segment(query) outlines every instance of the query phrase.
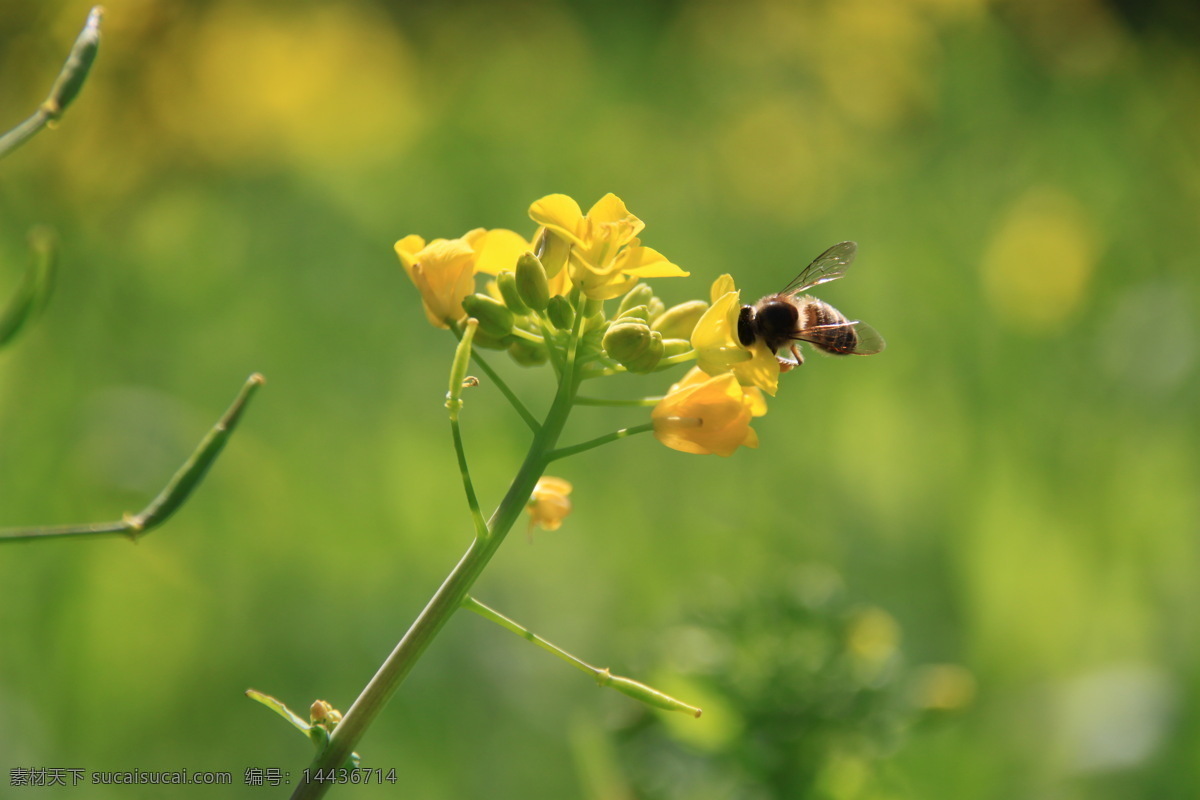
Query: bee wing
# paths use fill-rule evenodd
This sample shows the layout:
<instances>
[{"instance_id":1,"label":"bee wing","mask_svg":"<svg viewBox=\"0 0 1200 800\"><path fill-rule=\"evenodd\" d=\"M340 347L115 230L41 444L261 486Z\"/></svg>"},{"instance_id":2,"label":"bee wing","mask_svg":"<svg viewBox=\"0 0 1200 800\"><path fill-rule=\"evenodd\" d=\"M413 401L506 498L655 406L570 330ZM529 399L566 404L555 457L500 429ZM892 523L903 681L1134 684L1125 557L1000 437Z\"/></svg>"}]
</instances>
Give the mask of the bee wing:
<instances>
[{"instance_id":1,"label":"bee wing","mask_svg":"<svg viewBox=\"0 0 1200 800\"><path fill-rule=\"evenodd\" d=\"M852 241L845 241L834 245L822 253L806 267L779 294L798 294L814 286L841 278L853 261L857 250L857 244Z\"/></svg>"},{"instance_id":2,"label":"bee wing","mask_svg":"<svg viewBox=\"0 0 1200 800\"><path fill-rule=\"evenodd\" d=\"M884 339L872 326L860 321L846 321L848 322L807 327L793 338L808 342L826 352L837 355L871 355L881 352L886 346Z\"/></svg>"}]
</instances>

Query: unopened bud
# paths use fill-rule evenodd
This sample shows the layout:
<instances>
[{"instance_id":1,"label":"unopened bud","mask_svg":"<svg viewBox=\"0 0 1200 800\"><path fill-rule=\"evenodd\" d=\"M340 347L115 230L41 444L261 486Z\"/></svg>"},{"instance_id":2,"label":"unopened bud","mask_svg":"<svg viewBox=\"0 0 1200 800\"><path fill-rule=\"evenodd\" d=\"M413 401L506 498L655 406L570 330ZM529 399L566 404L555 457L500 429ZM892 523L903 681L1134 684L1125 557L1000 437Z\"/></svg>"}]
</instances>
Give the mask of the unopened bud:
<instances>
[{"instance_id":1,"label":"unopened bud","mask_svg":"<svg viewBox=\"0 0 1200 800\"><path fill-rule=\"evenodd\" d=\"M690 339L693 331L700 318L708 308L708 304L701 300L692 300L672 307L666 311L653 322L652 329L662 333L665 338Z\"/></svg>"},{"instance_id":2,"label":"unopened bud","mask_svg":"<svg viewBox=\"0 0 1200 800\"><path fill-rule=\"evenodd\" d=\"M698 719L702 713L702 709L692 706L642 683L629 678L613 675L607 670L602 670L597 677L597 682L602 686L608 686L648 705L669 711L678 711Z\"/></svg>"},{"instance_id":3,"label":"unopened bud","mask_svg":"<svg viewBox=\"0 0 1200 800\"><path fill-rule=\"evenodd\" d=\"M664 344L660 334L656 332L651 332L651 338L646 349L640 356L623 364L631 373L648 373L654 370L662 359L664 354Z\"/></svg>"},{"instance_id":4,"label":"unopened bud","mask_svg":"<svg viewBox=\"0 0 1200 800\"><path fill-rule=\"evenodd\" d=\"M478 321L474 318L469 318L462 336L456 349L449 380L449 390L447 394L446 406L451 412L451 417L456 417L458 410L462 407L461 395L470 361L473 340L477 333Z\"/></svg>"},{"instance_id":5,"label":"unopened bud","mask_svg":"<svg viewBox=\"0 0 1200 800\"><path fill-rule=\"evenodd\" d=\"M538 258L531 253L525 253L517 260L515 275L515 286L521 299L528 307L538 311L545 310L550 297L546 271Z\"/></svg>"},{"instance_id":6,"label":"unopened bud","mask_svg":"<svg viewBox=\"0 0 1200 800\"><path fill-rule=\"evenodd\" d=\"M546 308L546 314L553 325L560 330L570 330L574 322L575 312L569 300L560 294L550 298Z\"/></svg>"},{"instance_id":7,"label":"unopened bud","mask_svg":"<svg viewBox=\"0 0 1200 800\"><path fill-rule=\"evenodd\" d=\"M619 311L616 319L636 319L646 323L649 311L647 305L639 305Z\"/></svg>"},{"instance_id":8,"label":"unopened bud","mask_svg":"<svg viewBox=\"0 0 1200 800\"><path fill-rule=\"evenodd\" d=\"M523 301L517 288L515 274L510 271L503 271L496 277L496 284L499 292L505 304L514 314L521 315L528 314L530 309Z\"/></svg>"},{"instance_id":9,"label":"unopened bud","mask_svg":"<svg viewBox=\"0 0 1200 800\"><path fill-rule=\"evenodd\" d=\"M542 264L548 277L554 277L561 271L566 264L570 253L570 242L546 228L542 228L535 243L535 252Z\"/></svg>"},{"instance_id":10,"label":"unopened bud","mask_svg":"<svg viewBox=\"0 0 1200 800\"><path fill-rule=\"evenodd\" d=\"M489 296L477 293L463 299L462 304L467 314L479 320L481 331L494 336L501 337L510 333L514 323L514 316L512 311L501 302Z\"/></svg>"},{"instance_id":11,"label":"unopened bud","mask_svg":"<svg viewBox=\"0 0 1200 800\"><path fill-rule=\"evenodd\" d=\"M622 316L624 312L637 306L647 306L653 296L653 289L647 284L643 283L639 283L627 293L622 299L618 307L617 314L618 317Z\"/></svg>"},{"instance_id":12,"label":"unopened bud","mask_svg":"<svg viewBox=\"0 0 1200 800\"><path fill-rule=\"evenodd\" d=\"M648 303L648 321L652 323L662 316L666 309L664 302L659 297L652 297Z\"/></svg>"},{"instance_id":13,"label":"unopened bud","mask_svg":"<svg viewBox=\"0 0 1200 800\"><path fill-rule=\"evenodd\" d=\"M320 725L330 731L342 720L342 714L328 702L324 700L317 700L310 706L310 722L315 725Z\"/></svg>"},{"instance_id":14,"label":"unopened bud","mask_svg":"<svg viewBox=\"0 0 1200 800\"><path fill-rule=\"evenodd\" d=\"M603 339L603 347L607 354L631 372L649 372L656 366L663 356L664 348L661 334L653 331L645 322L634 319L618 320L611 325Z\"/></svg>"},{"instance_id":15,"label":"unopened bud","mask_svg":"<svg viewBox=\"0 0 1200 800\"><path fill-rule=\"evenodd\" d=\"M508 352L511 358L518 364L522 366L536 366L546 362L548 356L545 346L518 337L508 347Z\"/></svg>"},{"instance_id":16,"label":"unopened bud","mask_svg":"<svg viewBox=\"0 0 1200 800\"><path fill-rule=\"evenodd\" d=\"M497 336L481 329L476 332L473 342L473 347L494 350L506 350L514 340L512 334Z\"/></svg>"},{"instance_id":17,"label":"unopened bud","mask_svg":"<svg viewBox=\"0 0 1200 800\"><path fill-rule=\"evenodd\" d=\"M664 358L678 355L682 355L689 352L693 349L690 341L686 339L670 338L664 338L663 342L664 346Z\"/></svg>"}]
</instances>

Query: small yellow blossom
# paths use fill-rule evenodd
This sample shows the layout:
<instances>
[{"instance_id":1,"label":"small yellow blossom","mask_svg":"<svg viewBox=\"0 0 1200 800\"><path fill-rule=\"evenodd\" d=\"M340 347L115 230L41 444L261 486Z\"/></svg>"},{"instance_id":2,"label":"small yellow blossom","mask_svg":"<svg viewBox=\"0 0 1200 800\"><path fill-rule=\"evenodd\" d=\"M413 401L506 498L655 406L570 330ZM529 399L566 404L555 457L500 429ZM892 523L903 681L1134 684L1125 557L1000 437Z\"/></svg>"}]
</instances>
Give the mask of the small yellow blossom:
<instances>
[{"instance_id":1,"label":"small yellow blossom","mask_svg":"<svg viewBox=\"0 0 1200 800\"><path fill-rule=\"evenodd\" d=\"M409 235L395 243L395 250L407 274L419 290L427 317L434 326L444 329L466 317L461 300L476 291L474 277L477 273L496 274L505 269L513 269L519 256L532 245L518 234L506 229L485 230L479 227L456 239L435 239L427 244L421 236Z\"/></svg>"},{"instance_id":2,"label":"small yellow blossom","mask_svg":"<svg viewBox=\"0 0 1200 800\"><path fill-rule=\"evenodd\" d=\"M731 372L711 378L698 367L692 369L679 383L675 384L653 410L651 415L655 436L667 447L689 453L729 456L740 446L758 447L758 436L749 425L751 418L766 414L766 405L760 391L754 387L743 388Z\"/></svg>"},{"instance_id":3,"label":"small yellow blossom","mask_svg":"<svg viewBox=\"0 0 1200 800\"><path fill-rule=\"evenodd\" d=\"M312 725L319 725L331 732L342 719L342 714L328 702L324 700L317 700L310 706L310 720Z\"/></svg>"},{"instance_id":4,"label":"small yellow blossom","mask_svg":"<svg viewBox=\"0 0 1200 800\"><path fill-rule=\"evenodd\" d=\"M743 386L755 386L773 396L777 392L780 367L778 359L761 340L756 341L748 348L742 345L738 337L738 320L742 304L731 275L723 275L714 282L711 292L712 304L701 317L692 332L691 343L697 354L697 362L701 370L713 376L732 372Z\"/></svg>"},{"instance_id":5,"label":"small yellow blossom","mask_svg":"<svg viewBox=\"0 0 1200 800\"><path fill-rule=\"evenodd\" d=\"M689 274L651 248L642 246L638 236L645 224L630 212L619 198L610 193L601 198L584 216L576 200L562 194L552 194L535 201L529 208L530 217L545 228L547 236L555 236L569 244L569 277L590 298L603 300L613 298L625 293L635 285L640 278L682 276ZM553 270L547 265L548 274Z\"/></svg>"},{"instance_id":6,"label":"small yellow blossom","mask_svg":"<svg viewBox=\"0 0 1200 800\"><path fill-rule=\"evenodd\" d=\"M571 511L572 505L568 496L573 490L572 484L564 479L545 475L536 484L527 507L531 517L530 527L537 525L546 530L557 530L561 525L563 520Z\"/></svg>"}]
</instances>

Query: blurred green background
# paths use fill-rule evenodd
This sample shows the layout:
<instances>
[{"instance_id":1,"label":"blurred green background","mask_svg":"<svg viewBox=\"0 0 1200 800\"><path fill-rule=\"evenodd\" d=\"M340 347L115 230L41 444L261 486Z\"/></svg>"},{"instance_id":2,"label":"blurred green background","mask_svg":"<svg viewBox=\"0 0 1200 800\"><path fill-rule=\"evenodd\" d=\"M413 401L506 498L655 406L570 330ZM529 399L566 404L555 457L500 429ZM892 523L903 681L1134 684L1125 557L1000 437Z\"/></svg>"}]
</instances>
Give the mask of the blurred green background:
<instances>
[{"instance_id":1,"label":"blurred green background","mask_svg":"<svg viewBox=\"0 0 1200 800\"><path fill-rule=\"evenodd\" d=\"M1194 798L1200 795L1200 466L1197 462L1198 256L1200 238L1200 20L1192 4L1119 0L930 0L425 3L107 0L102 49L89 83L62 123L0 163L0 296L17 286L32 225L51 224L63 243L57 291L44 315L0 356L0 526L106 520L143 507L256 369L268 379L206 483L174 520L135 545L112 539L9 545L0 549L0 796L13 766L233 771L235 789L183 788L171 797L281 796L282 791L240 786L246 767L302 769L312 747L242 691L253 686L304 710L318 696L345 710L467 545L470 530L442 404L453 337L429 327L391 249L402 235L456 236L477 225L531 232L527 204L552 191L589 203L613 190L649 225L642 239L693 274L655 286L668 303L706 295L712 278L730 271L749 299L776 290L830 243L858 240L857 266L820 296L883 332L890 348L875 359L810 358L755 424L763 444L727 459L684 456L641 436L558 464L575 486L575 511L560 532L511 537L476 594L581 657L707 705L703 719L663 721L477 617L455 617L359 748L368 765L397 768L397 787L335 790L334 797ZM892 712L885 738L840 705L822 719L837 741L817 747L796 720L773 732L750 712L792 702L811 652L796 632L835 631L848 618L871 621L864 652L886 666L860 679L901 703L935 705L920 675L954 676L948 714ZM0 4L0 127L15 125L43 99L89 7L74 1ZM492 388L470 394L464 426L481 501L494 505L524 450L527 432ZM787 761L786 739L816 765L801 789L733 751L748 742ZM567 441L645 421L644 410L579 410ZM536 409L548 403L550 376L503 363L504 373ZM724 657L762 668L757 683L711 668L726 688L694 677ZM660 394L673 374L608 381L618 395ZM162 791L91 787L29 796L162 797Z\"/></svg>"}]
</instances>

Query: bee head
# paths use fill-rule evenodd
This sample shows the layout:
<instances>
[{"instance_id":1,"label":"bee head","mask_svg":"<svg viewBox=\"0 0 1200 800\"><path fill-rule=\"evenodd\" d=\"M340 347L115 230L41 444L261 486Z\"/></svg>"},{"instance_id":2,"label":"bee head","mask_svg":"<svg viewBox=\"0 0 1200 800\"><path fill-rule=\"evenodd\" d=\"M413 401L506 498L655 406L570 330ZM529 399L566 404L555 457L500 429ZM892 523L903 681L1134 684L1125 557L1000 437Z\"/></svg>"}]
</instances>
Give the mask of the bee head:
<instances>
[{"instance_id":1,"label":"bee head","mask_svg":"<svg viewBox=\"0 0 1200 800\"><path fill-rule=\"evenodd\" d=\"M744 347L748 347L752 345L756 338L755 327L755 311L753 307L748 305L743 305L740 310L737 325L737 332L739 341Z\"/></svg>"}]
</instances>

